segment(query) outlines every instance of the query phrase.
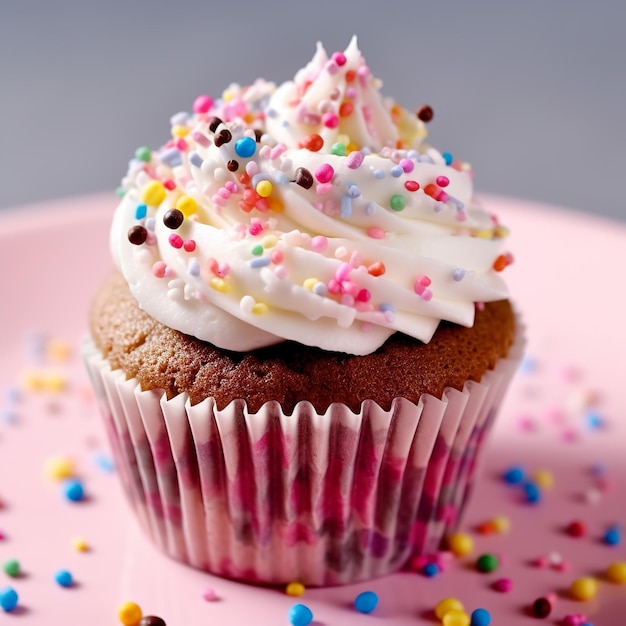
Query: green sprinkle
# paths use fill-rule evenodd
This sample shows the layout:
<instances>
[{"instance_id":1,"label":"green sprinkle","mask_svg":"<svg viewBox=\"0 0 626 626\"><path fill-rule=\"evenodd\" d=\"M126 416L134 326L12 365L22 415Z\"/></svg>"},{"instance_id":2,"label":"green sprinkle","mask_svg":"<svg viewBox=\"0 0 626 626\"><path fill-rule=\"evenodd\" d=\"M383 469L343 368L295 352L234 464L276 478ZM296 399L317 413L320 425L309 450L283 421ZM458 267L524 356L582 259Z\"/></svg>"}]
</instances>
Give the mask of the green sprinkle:
<instances>
[{"instance_id":1,"label":"green sprinkle","mask_svg":"<svg viewBox=\"0 0 626 626\"><path fill-rule=\"evenodd\" d=\"M396 194L391 197L390 202L391 209L395 211L401 211L405 208L406 204L406 200L404 196Z\"/></svg>"},{"instance_id":2,"label":"green sprinkle","mask_svg":"<svg viewBox=\"0 0 626 626\"><path fill-rule=\"evenodd\" d=\"M331 154L339 156L345 156L347 152L347 147L345 144L339 143L334 143L331 148Z\"/></svg>"},{"instance_id":3,"label":"green sprinkle","mask_svg":"<svg viewBox=\"0 0 626 626\"><path fill-rule=\"evenodd\" d=\"M498 568L499 564L499 560L495 555L488 553L482 555L477 559L476 564L476 568L481 572L485 573L489 573L494 571Z\"/></svg>"},{"instance_id":4,"label":"green sprinkle","mask_svg":"<svg viewBox=\"0 0 626 626\"><path fill-rule=\"evenodd\" d=\"M151 149L145 146L140 146L142 147L137 148L135 152L135 159L146 162L150 162L151 158Z\"/></svg>"},{"instance_id":5,"label":"green sprinkle","mask_svg":"<svg viewBox=\"0 0 626 626\"><path fill-rule=\"evenodd\" d=\"M253 255L258 256L262 255L264 251L263 245L259 244L255 246L254 246L251 251Z\"/></svg>"},{"instance_id":6,"label":"green sprinkle","mask_svg":"<svg viewBox=\"0 0 626 626\"><path fill-rule=\"evenodd\" d=\"M20 563L15 559L10 559L5 561L3 565L3 571L9 576L14 578L20 575Z\"/></svg>"},{"instance_id":7,"label":"green sprinkle","mask_svg":"<svg viewBox=\"0 0 626 626\"><path fill-rule=\"evenodd\" d=\"M123 186L122 188L121 186L117 188L115 192L117 197L121 198L125 196L126 192L126 188L125 190Z\"/></svg>"}]
</instances>

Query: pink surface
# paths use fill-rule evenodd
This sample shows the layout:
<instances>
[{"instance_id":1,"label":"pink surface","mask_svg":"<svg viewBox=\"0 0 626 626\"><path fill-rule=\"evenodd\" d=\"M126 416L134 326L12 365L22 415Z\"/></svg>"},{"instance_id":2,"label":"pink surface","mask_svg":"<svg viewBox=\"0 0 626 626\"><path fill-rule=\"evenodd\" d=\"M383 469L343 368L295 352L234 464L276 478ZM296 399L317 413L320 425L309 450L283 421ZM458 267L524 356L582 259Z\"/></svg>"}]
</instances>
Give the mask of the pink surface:
<instances>
[{"instance_id":1,"label":"pink surface","mask_svg":"<svg viewBox=\"0 0 626 626\"><path fill-rule=\"evenodd\" d=\"M486 203L512 230L509 247L517 262L504 272L529 328L529 363L518 375L486 451L482 477L461 527L475 538L474 556L455 561L448 571L433 578L406 572L359 585L307 591L300 600L288 597L278 590L257 588L211 577L169 560L144 539L123 498L116 476L103 470L94 460L98 454L107 454L104 434L76 348L85 328L85 308L98 283L110 268L106 234L116 198L95 196L0 214L0 316L0 502L0 561L19 558L24 574L13 580L0 571L0 588L9 584L20 593L19 607L11 614L0 613L0 621L33 626L56 624L115 625L118 604L129 599L139 603L146 613L160 615L171 626L203 624L288 624L288 608L299 600L312 608L316 625L405 625L438 623L431 611L438 600L451 595L461 599L469 611L482 606L491 612L494 624L532 624L528 608L536 598L554 592L558 597L547 623L558 624L567 613L585 613L596 626L622 625L626 602L626 589L603 580L600 573L613 561L626 561L626 543L611 548L600 540L608 526L626 522L625 448L626 421L624 300L620 270L624 263L626 226L544 206L506 199L486 198ZM505 485L499 476L511 464L521 464L531 473L545 468L556 480L537 505L521 503L519 490ZM71 455L89 498L75 505L64 499L58 485L44 475L44 462L54 455ZM33 345L40 334L68 341L75 350L72 360L54 362ZM576 577L599 575L599 591L596 599L583 603L571 601L564 591ZM381 599L374 613L363 616L350 607L355 596L366 588L376 591ZM509 534L476 534L475 525L502 514L512 521ZM498 553L504 561L497 572L480 575L471 565L482 552ZM64 391L22 391L18 400L11 396L27 380L51 384L57 371ZM568 571L532 566L533 559L556 552L568 563ZM72 571L77 585L64 590L54 582L54 572L62 567ZM590 533L576 540L562 531L573 519L583 520ZM513 591L499 594L491 586L500 577L513 579ZM605 489L590 468L599 462L605 466L609 487ZM71 547L73 536L83 536L92 549L82 554ZM201 597L205 588L212 587L221 599L209 603ZM602 428L592 428L587 417L591 409L601 417Z\"/></svg>"}]
</instances>

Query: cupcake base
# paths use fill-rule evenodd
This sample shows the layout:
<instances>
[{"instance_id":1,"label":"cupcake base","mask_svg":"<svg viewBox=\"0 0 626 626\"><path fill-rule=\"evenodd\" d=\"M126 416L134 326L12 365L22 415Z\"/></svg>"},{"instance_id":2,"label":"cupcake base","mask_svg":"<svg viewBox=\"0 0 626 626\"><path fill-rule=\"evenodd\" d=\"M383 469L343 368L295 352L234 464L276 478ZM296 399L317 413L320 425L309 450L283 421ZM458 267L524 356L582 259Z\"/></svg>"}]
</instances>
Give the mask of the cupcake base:
<instances>
[{"instance_id":1,"label":"cupcake base","mask_svg":"<svg viewBox=\"0 0 626 626\"><path fill-rule=\"evenodd\" d=\"M523 342L521 329L506 359L502 359L477 382L467 381L462 391L446 388L441 400L425 393L416 404L397 397L388 411L368 399L357 414L341 404L333 404L321 415L307 402L299 402L291 414L285 414L277 402L267 402L255 414L248 412L244 401L235 401L219 411L212 397L192 406L185 393L167 400L163 391L142 391L138 382L111 368L88 338L82 349L97 394L114 455L126 493L145 532L160 549L176 559L216 575L261 584L284 584L295 580L311 586L347 584L378 577L400 569L411 557L436 551L444 535L456 526L469 492L480 450L511 378L521 358Z\"/></svg>"}]
</instances>

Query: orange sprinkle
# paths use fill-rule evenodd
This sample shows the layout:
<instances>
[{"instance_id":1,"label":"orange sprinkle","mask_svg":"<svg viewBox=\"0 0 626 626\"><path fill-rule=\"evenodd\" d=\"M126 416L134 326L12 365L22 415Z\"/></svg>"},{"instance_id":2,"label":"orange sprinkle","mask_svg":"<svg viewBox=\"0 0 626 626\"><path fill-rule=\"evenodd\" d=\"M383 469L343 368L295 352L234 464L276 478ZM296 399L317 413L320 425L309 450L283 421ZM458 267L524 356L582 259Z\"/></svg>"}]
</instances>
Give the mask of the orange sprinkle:
<instances>
[{"instance_id":1,"label":"orange sprinkle","mask_svg":"<svg viewBox=\"0 0 626 626\"><path fill-rule=\"evenodd\" d=\"M374 263L368 267L368 273L373 276L380 276L384 274L386 270L385 265L379 261Z\"/></svg>"},{"instance_id":2,"label":"orange sprinkle","mask_svg":"<svg viewBox=\"0 0 626 626\"><path fill-rule=\"evenodd\" d=\"M505 255L499 255L496 259L493 264L493 269L498 272L502 271L508 264L508 260Z\"/></svg>"},{"instance_id":3,"label":"orange sprinkle","mask_svg":"<svg viewBox=\"0 0 626 626\"><path fill-rule=\"evenodd\" d=\"M319 134L314 133L307 136L303 138L302 142L299 142L298 147L303 148L309 150L313 152L318 152L323 146L324 142L322 138Z\"/></svg>"},{"instance_id":4,"label":"orange sprinkle","mask_svg":"<svg viewBox=\"0 0 626 626\"><path fill-rule=\"evenodd\" d=\"M352 103L348 101L344 101L340 106L339 111L339 115L342 117L346 117L352 114L354 107Z\"/></svg>"},{"instance_id":5,"label":"orange sprinkle","mask_svg":"<svg viewBox=\"0 0 626 626\"><path fill-rule=\"evenodd\" d=\"M356 76L356 71L354 70L349 70L346 72L345 79L347 83L349 83L353 82Z\"/></svg>"}]
</instances>

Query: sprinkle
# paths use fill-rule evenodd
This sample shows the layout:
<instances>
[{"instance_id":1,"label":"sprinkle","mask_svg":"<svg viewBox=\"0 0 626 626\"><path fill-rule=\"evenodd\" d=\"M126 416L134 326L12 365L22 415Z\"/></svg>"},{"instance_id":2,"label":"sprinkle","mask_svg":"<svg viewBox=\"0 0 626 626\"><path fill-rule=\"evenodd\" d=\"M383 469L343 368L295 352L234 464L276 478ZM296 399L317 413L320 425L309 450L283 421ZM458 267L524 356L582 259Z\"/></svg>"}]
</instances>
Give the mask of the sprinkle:
<instances>
[{"instance_id":1,"label":"sprinkle","mask_svg":"<svg viewBox=\"0 0 626 626\"><path fill-rule=\"evenodd\" d=\"M227 293L231 290L228 284L223 278L216 277L212 277L209 281L210 286L215 290L221 293Z\"/></svg>"},{"instance_id":2,"label":"sprinkle","mask_svg":"<svg viewBox=\"0 0 626 626\"><path fill-rule=\"evenodd\" d=\"M391 209L397 212L402 211L406 205L406 201L405 197L399 194L394 194L390 199L390 205Z\"/></svg>"},{"instance_id":3,"label":"sprinkle","mask_svg":"<svg viewBox=\"0 0 626 626\"><path fill-rule=\"evenodd\" d=\"M507 593L511 591L513 587L513 581L508 578L500 578L493 583L493 589L498 592L503 593Z\"/></svg>"},{"instance_id":4,"label":"sprinkle","mask_svg":"<svg viewBox=\"0 0 626 626\"><path fill-rule=\"evenodd\" d=\"M149 163L151 159L152 154L150 148L145 146L141 146L136 149L134 155L137 160Z\"/></svg>"},{"instance_id":5,"label":"sprinkle","mask_svg":"<svg viewBox=\"0 0 626 626\"><path fill-rule=\"evenodd\" d=\"M440 155L443 157L446 164L447 165L451 165L453 161L453 155L449 152L445 152Z\"/></svg>"},{"instance_id":6,"label":"sprinkle","mask_svg":"<svg viewBox=\"0 0 626 626\"><path fill-rule=\"evenodd\" d=\"M423 105L416 111L416 115L419 120L425 123L430 122L434 116L434 112L432 108L428 105Z\"/></svg>"},{"instance_id":7,"label":"sprinkle","mask_svg":"<svg viewBox=\"0 0 626 626\"><path fill-rule=\"evenodd\" d=\"M313 620L313 613L305 604L295 604L290 608L288 616L289 618L289 622L294 626L308 626Z\"/></svg>"},{"instance_id":8,"label":"sprinkle","mask_svg":"<svg viewBox=\"0 0 626 626\"><path fill-rule=\"evenodd\" d=\"M264 198L268 197L272 192L273 188L272 183L268 180L262 180L256 185L255 190L258 195Z\"/></svg>"},{"instance_id":9,"label":"sprinkle","mask_svg":"<svg viewBox=\"0 0 626 626\"><path fill-rule=\"evenodd\" d=\"M270 265L271 261L272 260L268 257L264 256L265 257L260 257L253 259L252 258L249 262L249 266L252 268L257 268L264 267Z\"/></svg>"},{"instance_id":10,"label":"sprinkle","mask_svg":"<svg viewBox=\"0 0 626 626\"><path fill-rule=\"evenodd\" d=\"M209 95L202 94L195 99L193 103L193 112L202 114L206 113L210 110L213 105L213 100Z\"/></svg>"},{"instance_id":11,"label":"sprinkle","mask_svg":"<svg viewBox=\"0 0 626 626\"><path fill-rule=\"evenodd\" d=\"M3 563L3 570L7 576L14 578L18 577L20 574L20 564L18 560L14 559L9 559Z\"/></svg>"},{"instance_id":12,"label":"sprinkle","mask_svg":"<svg viewBox=\"0 0 626 626\"><path fill-rule=\"evenodd\" d=\"M368 273L373 276L380 276L384 274L386 270L385 266L382 262L378 261L370 265L367 269Z\"/></svg>"},{"instance_id":13,"label":"sprinkle","mask_svg":"<svg viewBox=\"0 0 626 626\"><path fill-rule=\"evenodd\" d=\"M303 167L298 167L295 172L295 182L300 186L306 189L311 188L314 182L313 176L309 170Z\"/></svg>"},{"instance_id":14,"label":"sprinkle","mask_svg":"<svg viewBox=\"0 0 626 626\"><path fill-rule=\"evenodd\" d=\"M88 552L90 548L86 540L80 537L77 537L72 540L72 546L76 551L81 552Z\"/></svg>"},{"instance_id":15,"label":"sprinkle","mask_svg":"<svg viewBox=\"0 0 626 626\"><path fill-rule=\"evenodd\" d=\"M397 166L393 166L390 170L390 173L392 177L397 178L401 176L404 172L403 168L399 165L395 165Z\"/></svg>"},{"instance_id":16,"label":"sprinkle","mask_svg":"<svg viewBox=\"0 0 626 626\"><path fill-rule=\"evenodd\" d=\"M514 466L505 471L503 478L504 482L511 485L519 485L525 480L525 474L524 469L518 466Z\"/></svg>"},{"instance_id":17,"label":"sprinkle","mask_svg":"<svg viewBox=\"0 0 626 626\"><path fill-rule=\"evenodd\" d=\"M235 151L238 156L242 158L248 158L254 155L256 148L256 142L253 138L245 136L239 139L235 142Z\"/></svg>"},{"instance_id":18,"label":"sprinkle","mask_svg":"<svg viewBox=\"0 0 626 626\"><path fill-rule=\"evenodd\" d=\"M470 616L466 612L459 610L453 609L444 614L442 621L443 626L470 626L471 620Z\"/></svg>"},{"instance_id":19,"label":"sprinkle","mask_svg":"<svg viewBox=\"0 0 626 626\"><path fill-rule=\"evenodd\" d=\"M62 587L68 588L73 585L73 577L70 571L63 569L56 571L54 578L58 585Z\"/></svg>"},{"instance_id":20,"label":"sprinkle","mask_svg":"<svg viewBox=\"0 0 626 626\"><path fill-rule=\"evenodd\" d=\"M385 237L385 232L382 228L376 227L369 227L366 232L369 237L375 239L384 239Z\"/></svg>"},{"instance_id":21,"label":"sprinkle","mask_svg":"<svg viewBox=\"0 0 626 626\"><path fill-rule=\"evenodd\" d=\"M183 243L183 249L187 252L191 252L195 251L196 247L196 243L195 240L191 239L189 240L185 240Z\"/></svg>"},{"instance_id":22,"label":"sprinkle","mask_svg":"<svg viewBox=\"0 0 626 626\"><path fill-rule=\"evenodd\" d=\"M542 495L538 485L534 483L529 481L523 485L523 489L524 497L526 502L531 504L535 504L540 502L542 498Z\"/></svg>"},{"instance_id":23,"label":"sprinkle","mask_svg":"<svg viewBox=\"0 0 626 626\"><path fill-rule=\"evenodd\" d=\"M15 609L18 603L19 597L17 593L13 588L9 587L5 587L0 589L0 606L5 612L9 612Z\"/></svg>"},{"instance_id":24,"label":"sprinkle","mask_svg":"<svg viewBox=\"0 0 626 626\"><path fill-rule=\"evenodd\" d=\"M473 611L471 615L471 626L489 626L491 623L491 615L486 609L482 608L478 608Z\"/></svg>"},{"instance_id":25,"label":"sprinkle","mask_svg":"<svg viewBox=\"0 0 626 626\"><path fill-rule=\"evenodd\" d=\"M144 203L151 206L159 206L166 196L166 191L164 185L158 181L154 180L143 187L141 194L141 198Z\"/></svg>"},{"instance_id":26,"label":"sprinkle","mask_svg":"<svg viewBox=\"0 0 626 626\"><path fill-rule=\"evenodd\" d=\"M464 611L464 606L458 599L454 598L447 598L442 600L435 606L434 611L436 617L440 620L442 620L445 614L453 610Z\"/></svg>"},{"instance_id":27,"label":"sprinkle","mask_svg":"<svg viewBox=\"0 0 626 626\"><path fill-rule=\"evenodd\" d=\"M318 152L323 146L324 142L322 138L319 134L311 134L302 139L303 140L299 143L299 147L306 149L313 152Z\"/></svg>"},{"instance_id":28,"label":"sprinkle","mask_svg":"<svg viewBox=\"0 0 626 626\"><path fill-rule=\"evenodd\" d=\"M153 275L158 278L163 278L165 275L167 269L167 265L162 261L158 261L153 264L152 271Z\"/></svg>"},{"instance_id":29,"label":"sprinkle","mask_svg":"<svg viewBox=\"0 0 626 626\"><path fill-rule=\"evenodd\" d=\"M449 536L446 540L448 548L450 549L455 556L460 557L466 556L472 552L474 548L474 541L472 537L466 533L458 532Z\"/></svg>"},{"instance_id":30,"label":"sprinkle","mask_svg":"<svg viewBox=\"0 0 626 626\"><path fill-rule=\"evenodd\" d=\"M70 501L75 502L81 502L84 498L84 489L82 483L77 479L69 479L63 482L63 493L66 498Z\"/></svg>"},{"instance_id":31,"label":"sprinkle","mask_svg":"<svg viewBox=\"0 0 626 626\"><path fill-rule=\"evenodd\" d=\"M166 626L166 622L162 618L158 616L154 616L150 615L151 616L143 616L139 622L137 626Z\"/></svg>"},{"instance_id":32,"label":"sprinkle","mask_svg":"<svg viewBox=\"0 0 626 626\"><path fill-rule=\"evenodd\" d=\"M159 154L159 158L161 162L172 168L182 165L182 158L180 152L177 148L171 148Z\"/></svg>"},{"instance_id":33,"label":"sprinkle","mask_svg":"<svg viewBox=\"0 0 626 626\"><path fill-rule=\"evenodd\" d=\"M223 128L216 134L214 138L214 142L215 146L219 147L225 144L230 142L232 139L232 133L227 128Z\"/></svg>"},{"instance_id":34,"label":"sprinkle","mask_svg":"<svg viewBox=\"0 0 626 626\"><path fill-rule=\"evenodd\" d=\"M184 220L184 215L182 211L176 208L166 211L163 217L163 222L165 226L173 230L178 229L182 224Z\"/></svg>"},{"instance_id":35,"label":"sprinkle","mask_svg":"<svg viewBox=\"0 0 626 626\"><path fill-rule=\"evenodd\" d=\"M145 218L147 214L147 205L145 204L139 204L136 206L135 213L135 219L140 220Z\"/></svg>"},{"instance_id":36,"label":"sprinkle","mask_svg":"<svg viewBox=\"0 0 626 626\"><path fill-rule=\"evenodd\" d=\"M347 218L351 217L352 213L352 199L349 194L344 194L341 198L341 206L340 213L342 218Z\"/></svg>"},{"instance_id":37,"label":"sprinkle","mask_svg":"<svg viewBox=\"0 0 626 626\"><path fill-rule=\"evenodd\" d=\"M379 600L378 596L375 592L371 591L365 591L359 594L358 594L354 601L354 608L359 612L364 614L368 614L372 612L376 607Z\"/></svg>"},{"instance_id":38,"label":"sprinkle","mask_svg":"<svg viewBox=\"0 0 626 626\"><path fill-rule=\"evenodd\" d=\"M613 546L619 545L621 542L621 529L617 526L614 525L607 529L603 537L603 542L608 545Z\"/></svg>"},{"instance_id":39,"label":"sprinkle","mask_svg":"<svg viewBox=\"0 0 626 626\"><path fill-rule=\"evenodd\" d=\"M538 618L544 618L549 616L552 611L552 606L549 600L544 597L542 597L535 600L532 606L532 611L534 616Z\"/></svg>"},{"instance_id":40,"label":"sprinkle","mask_svg":"<svg viewBox=\"0 0 626 626\"><path fill-rule=\"evenodd\" d=\"M437 185L444 188L448 186L450 181L448 177L444 176L437 176L436 181Z\"/></svg>"},{"instance_id":41,"label":"sprinkle","mask_svg":"<svg viewBox=\"0 0 626 626\"><path fill-rule=\"evenodd\" d=\"M47 476L55 480L62 480L70 478L74 475L74 461L68 457L60 456L55 456L48 459L45 463L44 470Z\"/></svg>"},{"instance_id":42,"label":"sprinkle","mask_svg":"<svg viewBox=\"0 0 626 626\"><path fill-rule=\"evenodd\" d=\"M334 175L334 170L332 166L328 163L324 163L316 168L315 173L315 177L319 182L323 184L327 183L331 181Z\"/></svg>"},{"instance_id":43,"label":"sprinkle","mask_svg":"<svg viewBox=\"0 0 626 626\"><path fill-rule=\"evenodd\" d=\"M202 168L203 160L201 156L195 152L192 152L189 156L189 162L194 166L198 168Z\"/></svg>"},{"instance_id":44,"label":"sprinkle","mask_svg":"<svg viewBox=\"0 0 626 626\"><path fill-rule=\"evenodd\" d=\"M483 573L490 573L496 570L499 566L499 562L498 558L494 555L489 553L485 553L479 557L476 562L476 569Z\"/></svg>"},{"instance_id":45,"label":"sprinkle","mask_svg":"<svg viewBox=\"0 0 626 626\"><path fill-rule=\"evenodd\" d=\"M213 588L211 587L207 587L205 588L204 588L201 595L204 600L210 602L211 602L215 601L219 599L217 594Z\"/></svg>"},{"instance_id":46,"label":"sprinkle","mask_svg":"<svg viewBox=\"0 0 626 626\"><path fill-rule=\"evenodd\" d=\"M298 582L292 582L287 584L285 591L286 595L294 597L299 597L303 595L305 591L305 587L302 583Z\"/></svg>"},{"instance_id":47,"label":"sprinkle","mask_svg":"<svg viewBox=\"0 0 626 626\"><path fill-rule=\"evenodd\" d=\"M177 234L174 233L169 236L168 240L171 246L177 249L183 248L182 247L184 242L182 238Z\"/></svg>"},{"instance_id":48,"label":"sprinkle","mask_svg":"<svg viewBox=\"0 0 626 626\"><path fill-rule=\"evenodd\" d=\"M316 235L311 240L311 247L314 251L319 252L323 252L327 248L328 242L327 237L320 235Z\"/></svg>"},{"instance_id":49,"label":"sprinkle","mask_svg":"<svg viewBox=\"0 0 626 626\"><path fill-rule=\"evenodd\" d=\"M327 112L322 117L322 121L323 125L327 128L333 129L337 127L339 123L339 119L338 115L332 112Z\"/></svg>"},{"instance_id":50,"label":"sprinkle","mask_svg":"<svg viewBox=\"0 0 626 626\"><path fill-rule=\"evenodd\" d=\"M598 587L597 582L594 578L588 577L584 577L576 580L572 583L569 589L570 596L574 599L580 601L585 601L593 598L597 593Z\"/></svg>"},{"instance_id":51,"label":"sprinkle","mask_svg":"<svg viewBox=\"0 0 626 626\"><path fill-rule=\"evenodd\" d=\"M626 562L616 562L609 565L605 573L606 578L611 582L617 584L626 584Z\"/></svg>"},{"instance_id":52,"label":"sprinkle","mask_svg":"<svg viewBox=\"0 0 626 626\"><path fill-rule=\"evenodd\" d=\"M348 155L345 162L347 167L351 169L358 169L361 165L365 157L364 152L357 150L355 150Z\"/></svg>"},{"instance_id":53,"label":"sprinkle","mask_svg":"<svg viewBox=\"0 0 626 626\"><path fill-rule=\"evenodd\" d=\"M187 195L183 195L177 200L176 204L176 208L184 217L188 217L194 214L197 210L197 203L195 199Z\"/></svg>"},{"instance_id":54,"label":"sprinkle","mask_svg":"<svg viewBox=\"0 0 626 626\"><path fill-rule=\"evenodd\" d=\"M381 180L385 178L386 174L384 170L379 168L373 171L374 176L377 180Z\"/></svg>"},{"instance_id":55,"label":"sprinkle","mask_svg":"<svg viewBox=\"0 0 626 626\"><path fill-rule=\"evenodd\" d=\"M585 525L582 521L576 520L570 523L566 528L566 533L571 536L577 538L584 537L587 533L587 529Z\"/></svg>"},{"instance_id":56,"label":"sprinkle","mask_svg":"<svg viewBox=\"0 0 626 626\"><path fill-rule=\"evenodd\" d=\"M436 563L427 563L422 569L422 573L427 577L433 577L437 575L440 571L440 569Z\"/></svg>"},{"instance_id":57,"label":"sprinkle","mask_svg":"<svg viewBox=\"0 0 626 626\"><path fill-rule=\"evenodd\" d=\"M407 180L404 184L405 188L409 191L412 192L419 190L420 186L418 182L414 180Z\"/></svg>"},{"instance_id":58,"label":"sprinkle","mask_svg":"<svg viewBox=\"0 0 626 626\"><path fill-rule=\"evenodd\" d=\"M125 626L137 626L142 618L142 610L135 602L124 602L118 609L118 620Z\"/></svg>"}]
</instances>

